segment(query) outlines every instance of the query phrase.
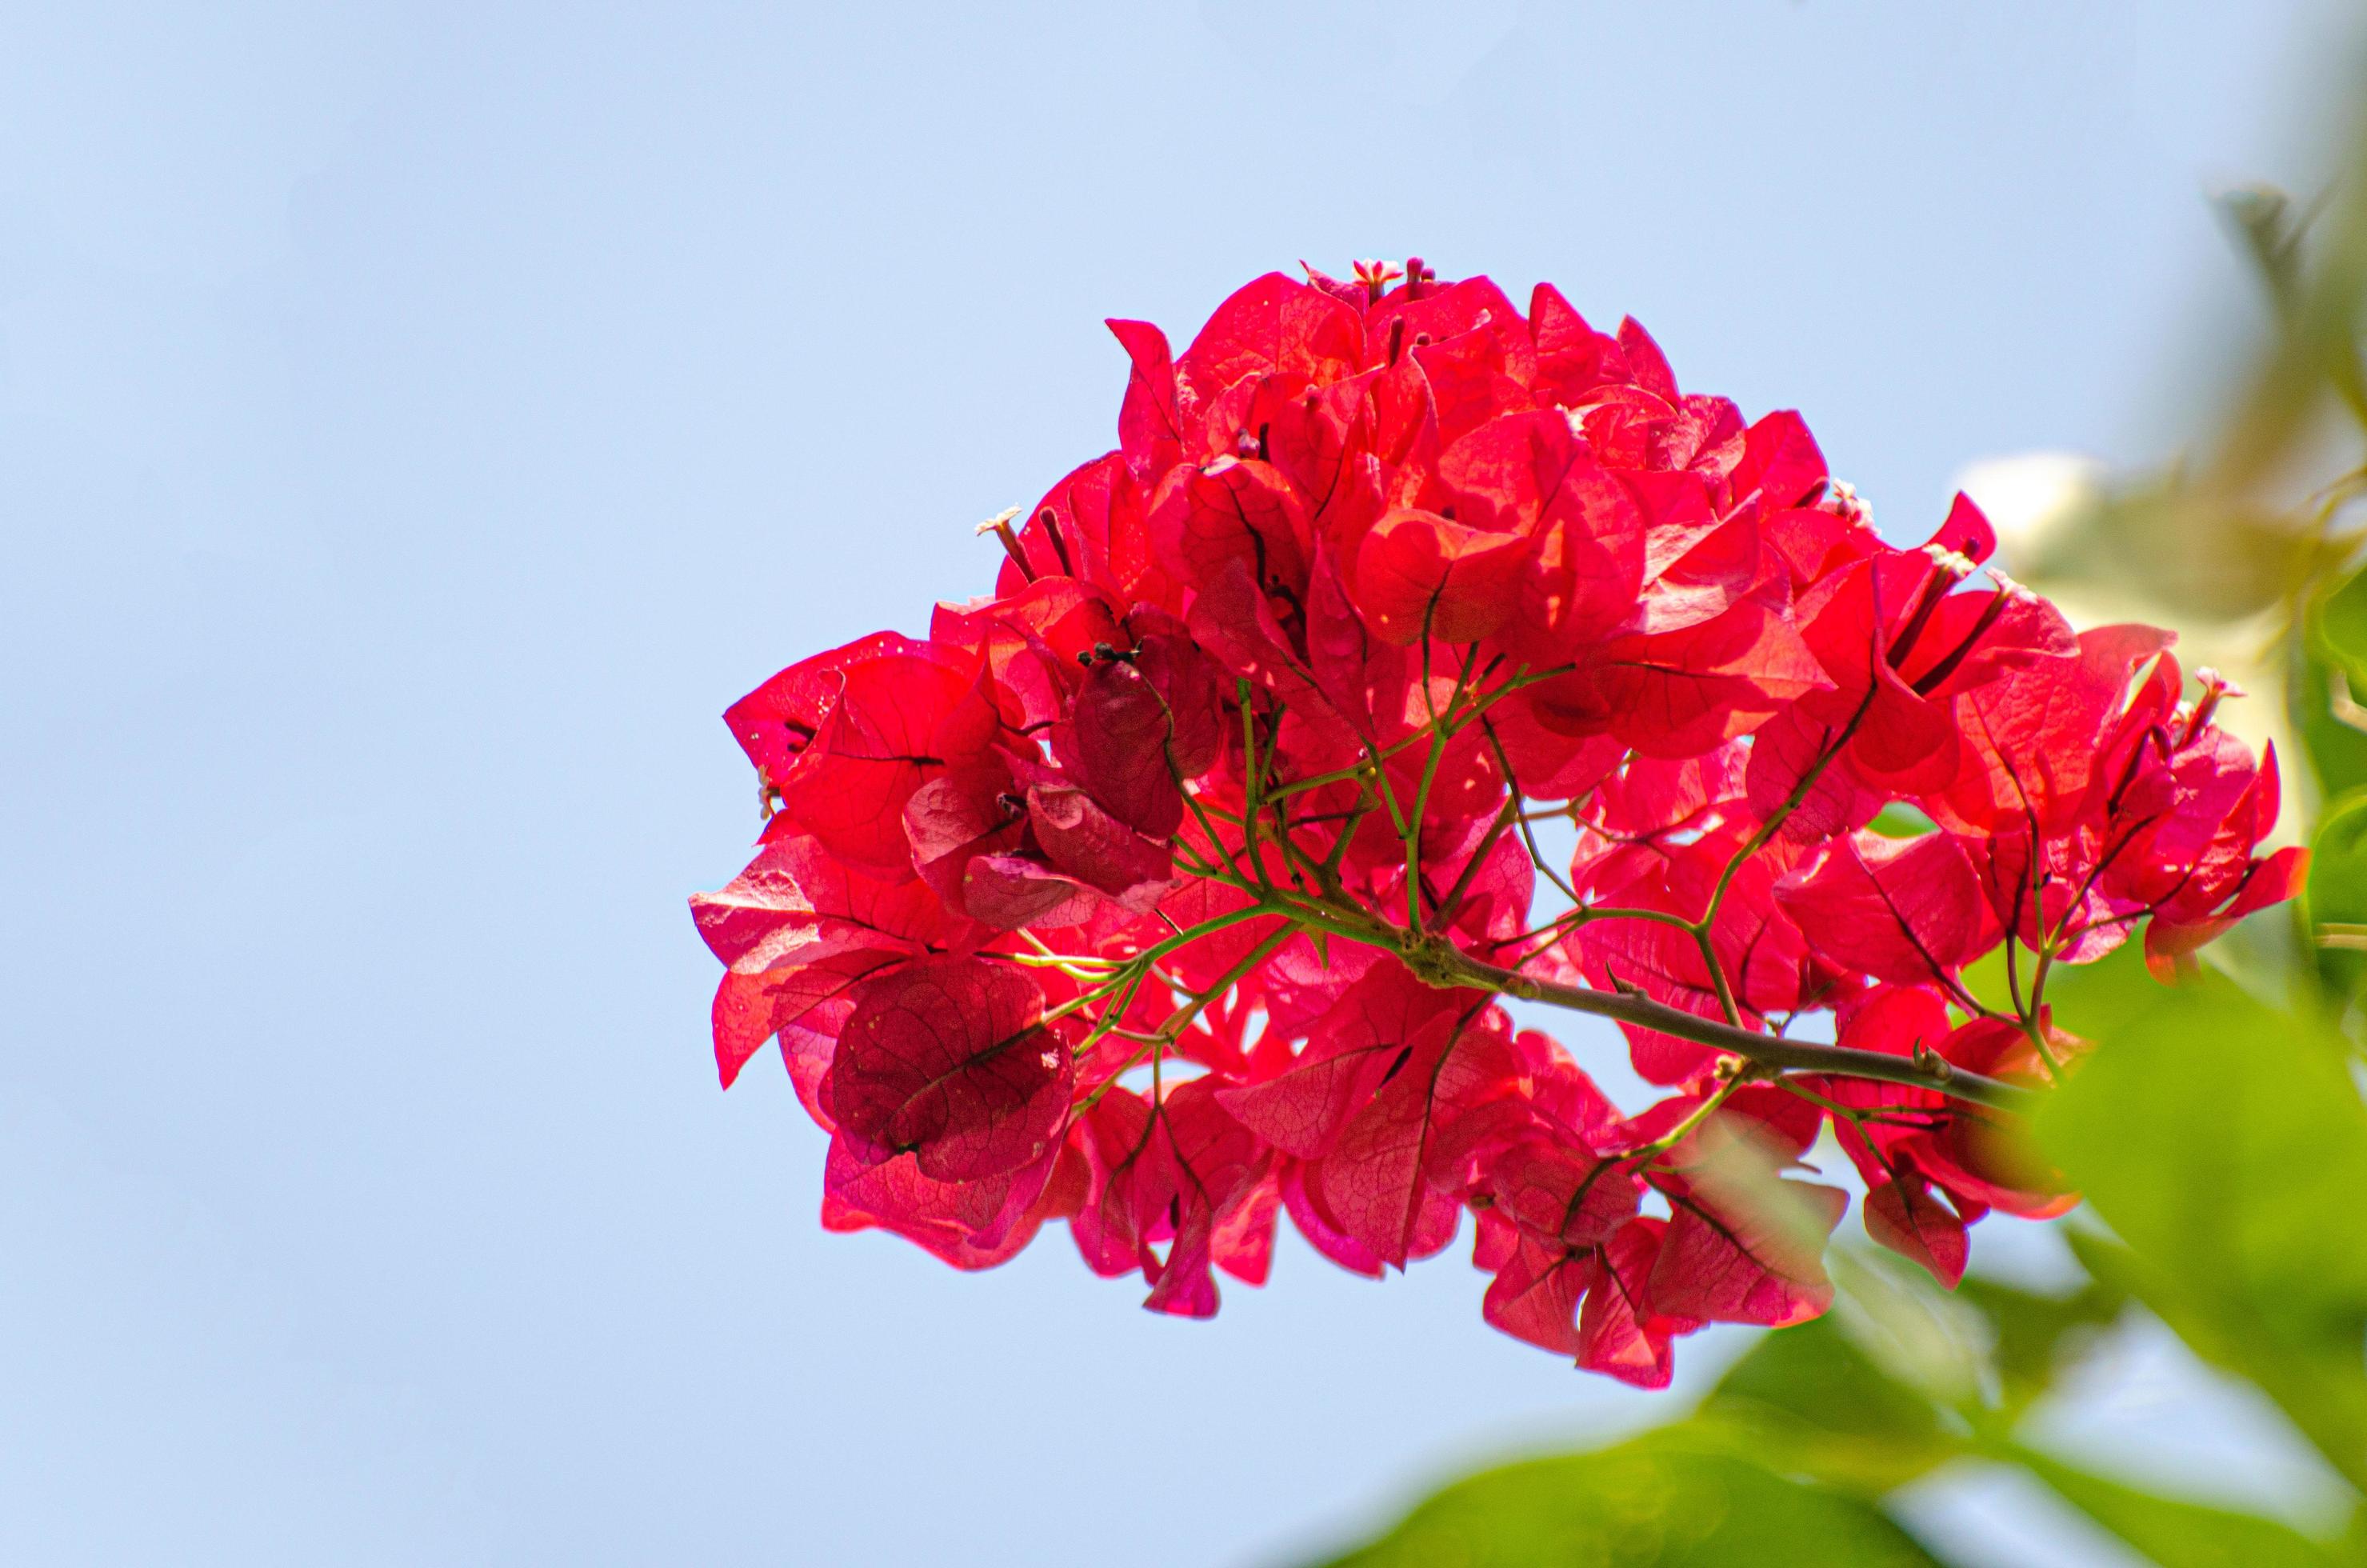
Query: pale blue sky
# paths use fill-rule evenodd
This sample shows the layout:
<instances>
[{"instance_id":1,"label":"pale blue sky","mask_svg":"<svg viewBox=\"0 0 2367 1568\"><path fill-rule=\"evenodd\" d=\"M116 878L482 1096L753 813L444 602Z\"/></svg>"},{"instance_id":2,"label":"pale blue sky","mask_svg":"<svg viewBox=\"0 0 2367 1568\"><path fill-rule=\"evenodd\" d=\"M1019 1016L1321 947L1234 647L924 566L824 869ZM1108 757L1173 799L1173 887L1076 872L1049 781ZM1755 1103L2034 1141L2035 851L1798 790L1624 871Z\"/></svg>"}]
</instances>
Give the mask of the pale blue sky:
<instances>
[{"instance_id":1,"label":"pale blue sky","mask_svg":"<svg viewBox=\"0 0 2367 1568\"><path fill-rule=\"evenodd\" d=\"M1408 1486L1489 1450L1664 1410L1489 1331L1460 1251L1376 1289L1286 1245L1268 1291L1231 1288L1213 1325L1154 1319L1052 1235L1010 1268L966 1278L886 1236L829 1237L815 1223L822 1142L772 1068L719 1095L704 1034L711 971L681 900L730 876L755 828L753 790L717 712L779 665L989 583L970 526L1110 444L1124 363L1101 317L1150 316L1184 335L1230 287L1270 267L1408 252L1523 290L1544 275L1597 319L1643 318L1691 387L1806 412L1833 461L1901 532L1936 520L1963 463L2040 445L2146 460L2190 428L2197 368L2243 327L2250 301L2203 195L2235 176L2298 176L2340 40L2326 4L1403 5L1207 0L1203 5L954 7L28 6L0 20L0 840L6 1043L0 1050L0 1560L49 1563L1256 1562L1386 1513ZM2188 1428L2244 1433L2243 1417L2143 1357L2092 1440L2240 1476L2245 1441L2196 1460ZM2026 1498L1971 1490L1932 1512L1988 1530L2003 1562ZM2072 1531L2046 1561L2109 1562Z\"/></svg>"}]
</instances>

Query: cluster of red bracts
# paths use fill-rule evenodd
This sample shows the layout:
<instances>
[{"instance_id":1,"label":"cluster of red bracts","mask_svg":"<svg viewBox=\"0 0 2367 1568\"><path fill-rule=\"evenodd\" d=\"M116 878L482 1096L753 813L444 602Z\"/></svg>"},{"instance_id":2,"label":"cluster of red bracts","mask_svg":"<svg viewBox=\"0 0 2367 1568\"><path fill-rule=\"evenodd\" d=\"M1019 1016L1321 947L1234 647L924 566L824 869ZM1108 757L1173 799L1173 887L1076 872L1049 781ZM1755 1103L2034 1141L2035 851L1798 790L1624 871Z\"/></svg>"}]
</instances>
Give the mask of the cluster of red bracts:
<instances>
[{"instance_id":1,"label":"cluster of red bracts","mask_svg":"<svg viewBox=\"0 0 2367 1568\"><path fill-rule=\"evenodd\" d=\"M1840 1044L2034 1085L2078 1053L2042 997L2049 966L2095 960L2144 923L2147 958L2168 966L2295 883L2297 851L2254 858L2279 802L2274 769L2213 725L2215 679L2190 704L2165 632L2119 626L2077 634L2046 601L1983 565L1995 540L1965 500L1923 548L1887 546L1792 413L1746 422L1726 399L1682 394L1654 342L1631 322L1604 335L1543 285L1523 314L1485 278L1443 284L1417 262L1338 281L1263 277L1230 298L1180 357L1150 325L1112 323L1132 363L1116 450L1072 472L1025 517L994 524L1007 555L992 597L938 607L925 641L884 632L787 668L729 710L771 812L756 860L693 912L726 971L713 1013L723 1081L776 1039L806 1108L830 1133L824 1223L894 1230L965 1268L996 1264L1060 1218L1096 1272L1142 1274L1159 1311L1213 1313L1216 1270L1263 1282L1280 1211L1340 1266L1373 1276L1443 1248L1471 1209L1496 1325L1637 1384L1666 1381L1671 1336L1714 1321L1784 1324L1824 1310L1823 1244L1845 1200L1792 1175L1828 1122L1868 1182L1867 1230L1953 1284L1982 1213L2052 1214L2070 1202L1993 1111L1929 1087L1757 1068L1742 1054L1631 1024L1635 1066L1670 1097L1625 1118L1549 1037L1516 1028L1480 974L1503 972L1639 996L1756 1035L1829 1012ZM1962 971L2009 939L2018 958L2010 1011L1974 996ZM1567 873L1541 861L1535 822L1557 814L1578 839ZM1895 801L1934 824L1913 837L1865 831ZM1557 889L1556 914L1531 913L1538 871Z\"/></svg>"}]
</instances>

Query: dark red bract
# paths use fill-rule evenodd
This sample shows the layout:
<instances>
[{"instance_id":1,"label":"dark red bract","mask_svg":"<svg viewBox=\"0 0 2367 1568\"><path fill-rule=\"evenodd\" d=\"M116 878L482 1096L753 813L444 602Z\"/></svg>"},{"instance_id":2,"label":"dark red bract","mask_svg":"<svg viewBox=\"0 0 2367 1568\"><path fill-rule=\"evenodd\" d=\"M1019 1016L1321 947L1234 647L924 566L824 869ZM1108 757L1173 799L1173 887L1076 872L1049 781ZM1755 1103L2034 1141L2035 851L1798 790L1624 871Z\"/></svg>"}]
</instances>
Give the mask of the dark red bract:
<instances>
[{"instance_id":1,"label":"dark red bract","mask_svg":"<svg viewBox=\"0 0 2367 1568\"><path fill-rule=\"evenodd\" d=\"M1714 1321L1783 1325L1826 1309L1823 1245L1847 1199L1797 1173L1827 1128L1864 1177L1867 1233L1953 1286L1984 1213L2056 1214L2075 1201L2020 1134L2019 1113L2085 1049L2053 1024L2045 978L2135 934L2164 979L2239 917L2293 892L2302 852L2255 853L2277 816L2277 772L2213 722L2225 687L2206 671L2191 699L2166 632L2128 626L2083 631L1987 563L1996 538L1964 497L1920 548L1886 543L1792 412L1749 421L1726 399L1686 393L1640 326L1598 333L1547 285L1522 311L1484 277L1445 283L1420 262L1251 282L1177 355L1155 326L1112 322L1129 365L1114 449L992 525L1004 556L991 596L937 607L923 641L885 631L791 665L729 710L768 812L757 858L693 913L726 972L713 1008L722 1081L776 1040L805 1106L829 1133L824 1224L894 1230L964 1268L994 1265L1060 1218L1096 1273L1141 1275L1156 1311L1213 1314L1219 1274L1263 1282L1280 1215L1342 1267L1374 1275L1444 1248L1469 1210L1495 1326L1633 1384L1666 1384L1673 1338ZM1616 1017L1661 1102L1625 1117L1548 1036L1514 1028L1507 997ZM2010 943L2011 995L1976 994L1965 971ZM1911 825L1868 831L1895 804Z\"/></svg>"}]
</instances>

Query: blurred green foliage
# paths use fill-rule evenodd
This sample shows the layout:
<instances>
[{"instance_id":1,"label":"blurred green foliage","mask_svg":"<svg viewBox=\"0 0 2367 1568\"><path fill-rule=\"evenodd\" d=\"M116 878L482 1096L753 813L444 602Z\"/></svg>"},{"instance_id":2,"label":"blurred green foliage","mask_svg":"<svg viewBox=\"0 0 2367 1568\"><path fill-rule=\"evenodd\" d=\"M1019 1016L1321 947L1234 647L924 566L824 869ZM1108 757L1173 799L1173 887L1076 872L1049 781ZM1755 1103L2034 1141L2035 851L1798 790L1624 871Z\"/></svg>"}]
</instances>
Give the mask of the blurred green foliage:
<instances>
[{"instance_id":1,"label":"blurred green foliage","mask_svg":"<svg viewBox=\"0 0 2367 1568\"><path fill-rule=\"evenodd\" d=\"M2204 460L2107 494L2024 567L2049 592L2105 580L2166 624L2259 624L2268 691L2299 755L2285 761L2315 858L2300 905L2266 912L2213 949L2205 971L2171 990L2151 979L2133 942L2102 962L2060 971L2049 994L2058 1025L2098 1047L2038 1118L2040 1146L2090 1200L2063 1229L2088 1280L2054 1296L1974 1276L1951 1296L1886 1255L1837 1248L1840 1305L1825 1318L1763 1336L1684 1418L1611 1448L1505 1465L1452 1484L1340 1563L1502 1567L1946 1562L1946 1542L1916 1540L1895 1516L1898 1491L1962 1460L2012 1468L2165 1568L2367 1564L2367 586L2354 508L2367 494L2367 384L2359 347L2367 319L2367 143L2324 200L2306 212L2277 191L2246 190L2222 203L2265 286L2275 330ZM2258 1389L2347 1490L2348 1521L2328 1534L2307 1535L2290 1522L2157 1494L2044 1450L2028 1420L2135 1311L2158 1318L2203 1361ZM1930 825L1894 811L1875 829L1906 835ZM2329 431L2354 466L2326 479ZM1975 991L2002 994L2004 975L1976 969Z\"/></svg>"},{"instance_id":2,"label":"blurred green foliage","mask_svg":"<svg viewBox=\"0 0 2367 1568\"><path fill-rule=\"evenodd\" d=\"M2166 995L2117 1028L2040 1116L2041 1140L2121 1244L2082 1238L2082 1260L2145 1303L2205 1359L2252 1381L2277 1403L2350 1484L2367 1493L2367 1119L2343 1049L2309 1013L2274 1010L2221 983Z\"/></svg>"},{"instance_id":3,"label":"blurred green foliage","mask_svg":"<svg viewBox=\"0 0 2367 1568\"><path fill-rule=\"evenodd\" d=\"M2318 938L2320 978L2329 994L2357 1005L2367 971L2367 789L2350 790L2330 811L2313 839L2313 858L2305 892L2306 914Z\"/></svg>"},{"instance_id":4,"label":"blurred green foliage","mask_svg":"<svg viewBox=\"0 0 2367 1568\"><path fill-rule=\"evenodd\" d=\"M1767 1568L1821 1568L1833 1562L1913 1565L1939 1562L1867 1499L1843 1489L1794 1481L1716 1441L1714 1431L1677 1426L1591 1454L1534 1460L1482 1473L1429 1498L1389 1536L1341 1562L1367 1568L1522 1568L1534 1564L1761 1564Z\"/></svg>"}]
</instances>

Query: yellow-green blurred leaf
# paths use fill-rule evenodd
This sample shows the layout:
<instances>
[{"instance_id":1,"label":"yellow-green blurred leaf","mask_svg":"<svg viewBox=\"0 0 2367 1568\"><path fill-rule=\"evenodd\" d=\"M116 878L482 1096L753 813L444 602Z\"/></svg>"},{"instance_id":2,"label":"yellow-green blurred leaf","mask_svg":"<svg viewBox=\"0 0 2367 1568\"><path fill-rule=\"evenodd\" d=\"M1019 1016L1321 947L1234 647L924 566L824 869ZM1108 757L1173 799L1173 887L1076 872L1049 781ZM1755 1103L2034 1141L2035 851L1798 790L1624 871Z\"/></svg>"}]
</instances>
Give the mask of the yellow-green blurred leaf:
<instances>
[{"instance_id":1,"label":"yellow-green blurred leaf","mask_svg":"<svg viewBox=\"0 0 2367 1568\"><path fill-rule=\"evenodd\" d=\"M1849 1487L1880 1492L1903 1483L1954 1457L1962 1448L1926 1397L1886 1372L1828 1316L1767 1335L1726 1374L1703 1407L1703 1415L1750 1434L1772 1463L1787 1471Z\"/></svg>"},{"instance_id":2,"label":"yellow-green blurred leaf","mask_svg":"<svg viewBox=\"0 0 2367 1568\"><path fill-rule=\"evenodd\" d=\"M1848 1494L1785 1479L1744 1458L1692 1441L1682 1427L1598 1452L1516 1463L1472 1476L1432 1496L1381 1539L1335 1562L1356 1568L1830 1568L1835 1562L1882 1568L1933 1564L1939 1561L1877 1507Z\"/></svg>"},{"instance_id":3,"label":"yellow-green blurred leaf","mask_svg":"<svg viewBox=\"0 0 2367 1568\"><path fill-rule=\"evenodd\" d=\"M2288 708L2321 794L2330 798L2367 785L2367 683L2357 683L2334 665L2318 647L2296 639L2289 653Z\"/></svg>"},{"instance_id":4,"label":"yellow-green blurred leaf","mask_svg":"<svg viewBox=\"0 0 2367 1568\"><path fill-rule=\"evenodd\" d=\"M2317 632L2327 651L2347 674L2354 691L2367 687L2367 573L2354 575L2322 602L2316 617Z\"/></svg>"},{"instance_id":5,"label":"yellow-green blurred leaf","mask_svg":"<svg viewBox=\"0 0 2367 1568\"><path fill-rule=\"evenodd\" d=\"M1980 1312L1990 1331L1989 1364L1997 1375L2000 1401L2008 1416L2021 1412L2052 1386L2065 1363L2122 1314L2127 1300L2125 1292L2108 1281L2095 1278L2078 1290L2059 1296L2027 1291L1977 1276L1969 1276L1958 1285L1958 1298Z\"/></svg>"},{"instance_id":6,"label":"yellow-green blurred leaf","mask_svg":"<svg viewBox=\"0 0 2367 1568\"><path fill-rule=\"evenodd\" d=\"M1936 824L1930 816L1909 802L1893 801L1884 806L1868 825L1874 832L1886 837L1898 838L1915 837L1934 831Z\"/></svg>"},{"instance_id":7,"label":"yellow-green blurred leaf","mask_svg":"<svg viewBox=\"0 0 2367 1568\"><path fill-rule=\"evenodd\" d=\"M2182 988L2111 1031L2091 1060L2040 1113L2044 1145L2128 1246L2127 1285L2207 1356L2259 1381L2347 1476L2367 1482L2367 1113L2340 1047L2307 1020L2274 1011L2225 987Z\"/></svg>"},{"instance_id":8,"label":"yellow-green blurred leaf","mask_svg":"<svg viewBox=\"0 0 2367 1568\"><path fill-rule=\"evenodd\" d=\"M2340 995L2356 995L2367 979L2367 788L2346 796L2327 814L2312 844L2312 859L2305 888L2306 911L2323 979Z\"/></svg>"},{"instance_id":9,"label":"yellow-green blurred leaf","mask_svg":"<svg viewBox=\"0 0 2367 1568\"><path fill-rule=\"evenodd\" d=\"M2280 1522L2256 1516L2157 1495L2082 1470L2044 1453L2023 1448L2013 1456L2067 1501L2164 1568L2332 1568L2341 1561L2327 1548Z\"/></svg>"},{"instance_id":10,"label":"yellow-green blurred leaf","mask_svg":"<svg viewBox=\"0 0 2367 1568\"><path fill-rule=\"evenodd\" d=\"M2083 964L2056 963L2050 968L2044 994L2056 1028L2089 1040L2100 1040L2124 1027L2131 1019L2179 994L2156 980L2145 966L2141 936L2133 932L2128 939L2100 960Z\"/></svg>"}]
</instances>

